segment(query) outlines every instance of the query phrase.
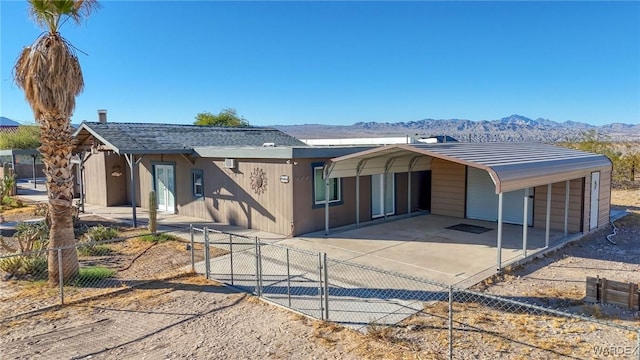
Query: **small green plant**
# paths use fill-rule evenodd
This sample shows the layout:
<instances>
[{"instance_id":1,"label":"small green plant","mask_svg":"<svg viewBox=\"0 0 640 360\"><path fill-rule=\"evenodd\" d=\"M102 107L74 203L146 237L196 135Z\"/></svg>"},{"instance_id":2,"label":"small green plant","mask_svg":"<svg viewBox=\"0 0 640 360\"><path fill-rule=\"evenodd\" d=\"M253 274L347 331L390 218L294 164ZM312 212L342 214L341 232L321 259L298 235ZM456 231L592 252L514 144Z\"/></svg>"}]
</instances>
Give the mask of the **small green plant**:
<instances>
[{"instance_id":1,"label":"small green plant","mask_svg":"<svg viewBox=\"0 0 640 360\"><path fill-rule=\"evenodd\" d=\"M170 234L166 233L160 233L155 236L152 234L142 235L144 236L138 237L143 241L150 242L154 242L161 243L167 241L172 241L176 240L176 237Z\"/></svg>"},{"instance_id":2,"label":"small green plant","mask_svg":"<svg viewBox=\"0 0 640 360\"><path fill-rule=\"evenodd\" d=\"M95 282L108 278L112 277L116 272L115 270L100 266L92 266L90 267L85 267L80 269L78 275L75 276L71 282L71 286L83 286L90 285Z\"/></svg>"},{"instance_id":3,"label":"small green plant","mask_svg":"<svg viewBox=\"0 0 640 360\"><path fill-rule=\"evenodd\" d=\"M84 245L84 246L80 244L77 248L78 255L86 257L91 256L105 256L110 254L113 252L110 248L105 245Z\"/></svg>"},{"instance_id":4,"label":"small green plant","mask_svg":"<svg viewBox=\"0 0 640 360\"><path fill-rule=\"evenodd\" d=\"M10 202L14 199L12 197L14 193L16 182L15 175L10 173L11 174L5 174L0 182L0 196L2 200L3 205L9 205L5 202Z\"/></svg>"}]
</instances>

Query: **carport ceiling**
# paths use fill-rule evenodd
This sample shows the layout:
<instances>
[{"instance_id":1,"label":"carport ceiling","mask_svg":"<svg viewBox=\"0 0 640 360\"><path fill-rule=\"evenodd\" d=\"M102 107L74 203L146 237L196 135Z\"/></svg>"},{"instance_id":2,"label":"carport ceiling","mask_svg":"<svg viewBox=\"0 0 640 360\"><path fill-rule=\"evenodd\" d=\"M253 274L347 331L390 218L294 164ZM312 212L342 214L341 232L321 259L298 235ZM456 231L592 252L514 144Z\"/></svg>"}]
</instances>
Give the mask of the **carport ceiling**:
<instances>
[{"instance_id":1,"label":"carport ceiling","mask_svg":"<svg viewBox=\"0 0 640 360\"><path fill-rule=\"evenodd\" d=\"M489 173L496 187L496 194L583 177L592 171L611 170L611 161L604 156L566 148L536 143L443 143L435 144L390 145L331 159L328 164L329 178L356 176L358 169L361 175L384 173L386 167L389 172L406 172L413 162L412 171L429 170L432 158L438 158L484 170Z\"/></svg>"}]
</instances>

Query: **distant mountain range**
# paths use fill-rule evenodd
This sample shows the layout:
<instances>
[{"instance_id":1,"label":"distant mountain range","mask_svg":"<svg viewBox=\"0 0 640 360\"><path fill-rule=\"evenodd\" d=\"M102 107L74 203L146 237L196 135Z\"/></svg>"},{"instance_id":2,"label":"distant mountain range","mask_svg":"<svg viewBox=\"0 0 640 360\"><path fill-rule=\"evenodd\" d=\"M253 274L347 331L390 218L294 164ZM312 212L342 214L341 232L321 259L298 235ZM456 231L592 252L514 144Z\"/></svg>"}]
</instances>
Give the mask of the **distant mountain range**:
<instances>
[{"instance_id":1,"label":"distant mountain range","mask_svg":"<svg viewBox=\"0 0 640 360\"><path fill-rule=\"evenodd\" d=\"M463 119L427 119L415 121L391 123L365 122L359 122L352 125L327 125L315 124L293 125L277 125L273 127L301 139L336 138L398 136L424 136L449 135L461 141L483 142L492 141L538 141L551 142L580 140L584 132L595 130L600 136L605 136L615 141L640 141L640 124L632 124L614 123L598 126L572 121L567 121L561 123L546 119L540 118L534 120L520 115L512 115L498 120L491 120L475 121Z\"/></svg>"},{"instance_id":2,"label":"distant mountain range","mask_svg":"<svg viewBox=\"0 0 640 360\"><path fill-rule=\"evenodd\" d=\"M274 125L273 127L300 139L337 138L399 136L426 136L449 135L461 141L538 141L551 142L580 140L584 132L594 130L600 135L615 141L640 141L640 124L632 124L614 123L598 126L572 121L568 121L560 123L547 119L539 118L534 120L520 115L513 115L497 120L474 121L465 119L428 119L406 122L389 123L369 122L360 122L350 125L330 125L314 124L292 125ZM5 117L0 117L0 126L17 126L22 124Z\"/></svg>"}]
</instances>

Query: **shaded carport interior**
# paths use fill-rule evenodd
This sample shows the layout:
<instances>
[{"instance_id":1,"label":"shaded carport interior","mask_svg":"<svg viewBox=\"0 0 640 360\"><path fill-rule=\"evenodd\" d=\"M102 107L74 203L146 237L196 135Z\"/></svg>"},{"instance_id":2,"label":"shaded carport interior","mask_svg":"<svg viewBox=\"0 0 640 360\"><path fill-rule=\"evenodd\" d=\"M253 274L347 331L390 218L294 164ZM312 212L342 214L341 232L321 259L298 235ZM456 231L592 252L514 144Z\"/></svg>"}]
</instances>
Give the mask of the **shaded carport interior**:
<instances>
[{"instance_id":1,"label":"shaded carport interior","mask_svg":"<svg viewBox=\"0 0 640 360\"><path fill-rule=\"evenodd\" d=\"M536 229L531 229L527 226L518 226L521 255L524 259L530 255L529 233L534 230L535 236L543 238L541 249L549 248L553 239L550 223L550 205L552 201L552 184L564 187L563 199L554 199L564 203L564 222L561 235L565 239L569 239L568 218L569 211L570 181L578 179L582 179L593 171L611 170L611 162L604 156L538 143L448 143L444 144L391 145L335 158L326 164L324 170L325 179L344 177L356 177L356 196L359 196L359 176L392 172L406 172L430 170L432 162L436 159L479 169L487 172L493 182L498 200L498 215L493 227L493 247L496 258L496 267L498 271L502 269L505 260L511 262L513 258L503 259L503 243L505 239L502 209L503 195L508 192L524 190L522 201L523 220L527 218L528 204L531 195L528 189L543 186L546 190L546 209L544 230L542 234ZM329 213L329 206L325 206L325 237L330 234ZM466 197L464 215L458 217L461 222L471 222L466 217ZM513 242L513 225L509 225L509 244ZM408 176L407 193L411 199L411 176ZM581 224L579 233L585 228ZM361 226L356 219L356 227ZM411 216L411 207L407 211ZM437 214L437 208L432 212ZM540 239L530 239L536 242Z\"/></svg>"}]
</instances>

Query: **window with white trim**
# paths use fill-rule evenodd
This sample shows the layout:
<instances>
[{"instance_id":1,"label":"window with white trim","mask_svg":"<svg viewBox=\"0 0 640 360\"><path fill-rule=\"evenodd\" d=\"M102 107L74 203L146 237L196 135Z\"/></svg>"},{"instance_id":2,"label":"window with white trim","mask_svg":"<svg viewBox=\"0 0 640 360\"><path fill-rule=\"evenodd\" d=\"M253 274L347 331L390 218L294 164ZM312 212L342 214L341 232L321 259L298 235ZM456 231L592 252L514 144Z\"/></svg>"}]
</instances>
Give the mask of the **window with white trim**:
<instances>
[{"instance_id":1,"label":"window with white trim","mask_svg":"<svg viewBox=\"0 0 640 360\"><path fill-rule=\"evenodd\" d=\"M326 200L325 197L326 188L325 181L323 178L323 167L321 166L319 167L314 167L314 204L317 205L324 204ZM341 201L340 180L339 178L330 178L329 181L329 198L328 196L329 203L335 203Z\"/></svg>"},{"instance_id":2,"label":"window with white trim","mask_svg":"<svg viewBox=\"0 0 640 360\"><path fill-rule=\"evenodd\" d=\"M192 190L194 198L204 198L203 174L203 171L199 169L196 169L192 170Z\"/></svg>"}]
</instances>

